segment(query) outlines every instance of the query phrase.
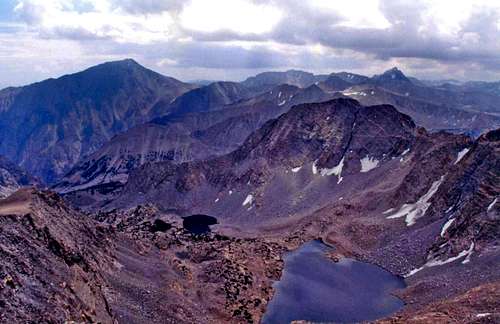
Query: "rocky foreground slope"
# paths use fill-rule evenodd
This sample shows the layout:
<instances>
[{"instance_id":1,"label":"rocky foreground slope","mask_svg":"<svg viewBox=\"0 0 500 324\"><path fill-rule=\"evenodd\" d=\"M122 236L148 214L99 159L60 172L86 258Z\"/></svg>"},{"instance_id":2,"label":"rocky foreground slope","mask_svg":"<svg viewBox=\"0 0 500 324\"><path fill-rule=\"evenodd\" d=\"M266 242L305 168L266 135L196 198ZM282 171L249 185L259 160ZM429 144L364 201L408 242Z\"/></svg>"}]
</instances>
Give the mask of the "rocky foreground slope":
<instances>
[{"instance_id":1,"label":"rocky foreground slope","mask_svg":"<svg viewBox=\"0 0 500 324\"><path fill-rule=\"evenodd\" d=\"M212 233L202 236L195 236L185 231L177 217L161 213L149 206L135 208L125 212L100 213L93 216L82 214L70 208L56 194L25 189L0 202L0 253L2 260L0 267L0 322L5 323L23 323L32 321L54 323L70 322L87 323L254 323L260 319L273 292L272 283L279 279L282 267L282 254L290 248L296 248L300 242L299 237L283 238L248 237Z\"/></svg>"}]
</instances>

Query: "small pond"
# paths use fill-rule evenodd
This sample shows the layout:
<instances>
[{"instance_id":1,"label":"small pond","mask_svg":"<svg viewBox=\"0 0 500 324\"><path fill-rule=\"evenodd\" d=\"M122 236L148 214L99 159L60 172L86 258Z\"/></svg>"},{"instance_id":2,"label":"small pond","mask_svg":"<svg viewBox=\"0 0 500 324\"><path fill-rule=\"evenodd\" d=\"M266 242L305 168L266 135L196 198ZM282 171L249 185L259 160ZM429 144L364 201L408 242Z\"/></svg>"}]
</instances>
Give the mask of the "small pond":
<instances>
[{"instance_id":1,"label":"small pond","mask_svg":"<svg viewBox=\"0 0 500 324\"><path fill-rule=\"evenodd\" d=\"M289 323L294 320L303 320L317 322L325 322L348 323L377 319L387 316L403 307L404 302L390 293L406 286L404 280L377 266L347 258L343 258L336 263L326 255L334 250L316 239L304 244L298 249L285 255L285 267L281 280L275 284L276 292L269 304L262 323L274 324Z\"/></svg>"},{"instance_id":2,"label":"small pond","mask_svg":"<svg viewBox=\"0 0 500 324\"><path fill-rule=\"evenodd\" d=\"M185 230L193 234L197 235L204 234L210 232L210 225L214 225L217 224L217 219L214 217L205 215L197 214L199 215L194 215L183 217L183 226Z\"/></svg>"}]
</instances>

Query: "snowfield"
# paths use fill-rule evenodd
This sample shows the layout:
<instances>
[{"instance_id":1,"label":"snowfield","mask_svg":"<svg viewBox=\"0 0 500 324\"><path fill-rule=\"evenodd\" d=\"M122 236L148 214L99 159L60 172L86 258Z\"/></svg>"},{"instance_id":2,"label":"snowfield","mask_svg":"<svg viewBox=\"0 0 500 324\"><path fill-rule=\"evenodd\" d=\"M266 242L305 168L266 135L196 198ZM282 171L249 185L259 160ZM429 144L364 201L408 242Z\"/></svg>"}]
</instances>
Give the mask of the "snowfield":
<instances>
[{"instance_id":1,"label":"snowfield","mask_svg":"<svg viewBox=\"0 0 500 324\"><path fill-rule=\"evenodd\" d=\"M468 148L466 148L464 149L458 153L456 161L454 163L455 165L459 163L462 159L469 151L470 149Z\"/></svg>"},{"instance_id":2,"label":"snowfield","mask_svg":"<svg viewBox=\"0 0 500 324\"><path fill-rule=\"evenodd\" d=\"M416 220L424 215L431 204L429 201L439 188L444 179L444 175L438 180L433 182L430 188L427 193L422 196L417 202L410 204L406 204L402 205L400 209L394 214L386 217L389 219L394 219L402 217L406 217L405 221L406 221L407 226L411 226L415 224Z\"/></svg>"},{"instance_id":3,"label":"snowfield","mask_svg":"<svg viewBox=\"0 0 500 324\"><path fill-rule=\"evenodd\" d=\"M360 160L361 166L361 172L363 173L368 172L378 166L380 161L375 158L372 158L367 155L366 157L365 157Z\"/></svg>"}]
</instances>

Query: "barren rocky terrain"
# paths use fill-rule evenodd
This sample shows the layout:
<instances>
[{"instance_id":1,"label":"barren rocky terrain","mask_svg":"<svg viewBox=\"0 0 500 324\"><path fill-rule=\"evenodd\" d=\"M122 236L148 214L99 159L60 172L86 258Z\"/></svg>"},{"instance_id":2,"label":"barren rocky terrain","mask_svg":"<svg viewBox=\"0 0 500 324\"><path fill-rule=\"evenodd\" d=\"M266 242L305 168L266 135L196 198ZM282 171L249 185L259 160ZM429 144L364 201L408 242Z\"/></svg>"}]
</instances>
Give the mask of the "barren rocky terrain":
<instances>
[{"instance_id":1,"label":"barren rocky terrain","mask_svg":"<svg viewBox=\"0 0 500 324\"><path fill-rule=\"evenodd\" d=\"M4 261L0 267L0 319L4 322L24 322L36 318L46 322L161 323L257 323L261 321L283 271L285 254L316 238L335 248L331 262L347 257L377 265L405 279L407 287L394 292L406 306L380 323L494 323L499 317L497 290L500 282L498 238L499 228L500 139L498 131L488 132L477 139L442 132L431 134L415 125L411 118L388 105L365 107L351 99L337 99L325 103L300 105L256 131L235 151L215 158L176 164L169 162L147 163L134 171L118 195L99 192L100 198L88 200L75 194L66 195L67 201L53 192L23 189L0 201L0 252ZM183 227L183 215L204 214L217 217L218 223L206 234L193 234Z\"/></svg>"},{"instance_id":2,"label":"barren rocky terrain","mask_svg":"<svg viewBox=\"0 0 500 324\"><path fill-rule=\"evenodd\" d=\"M380 270L401 283L390 295L400 303L396 312L368 319L380 323L494 323L499 321L500 255L500 134L495 92L486 84L435 85L407 77L396 68L371 78L347 72L319 75L296 71L263 73L242 82L217 82L198 87L156 74L129 60L104 64L80 73L21 88L11 88L0 91L0 115L4 124L28 120L27 127L0 138L0 150L28 170L0 157L0 323L264 323L268 307L282 285L277 284L287 272L287 258L312 241L325 248L321 264L342 267L356 261ZM93 86L92 79L104 77L107 87ZM54 186L47 189L29 170ZM305 271L304 277L326 272ZM68 126L72 116L78 127ZM304 280L312 284L323 281Z\"/></svg>"}]
</instances>

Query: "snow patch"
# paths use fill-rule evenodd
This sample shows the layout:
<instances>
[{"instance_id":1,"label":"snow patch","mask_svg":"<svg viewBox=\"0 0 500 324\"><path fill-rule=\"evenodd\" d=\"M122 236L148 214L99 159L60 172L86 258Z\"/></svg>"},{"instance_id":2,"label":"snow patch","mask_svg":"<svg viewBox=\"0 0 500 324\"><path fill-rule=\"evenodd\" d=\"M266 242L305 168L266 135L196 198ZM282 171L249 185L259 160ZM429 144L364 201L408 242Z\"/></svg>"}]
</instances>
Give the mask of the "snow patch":
<instances>
[{"instance_id":1,"label":"snow patch","mask_svg":"<svg viewBox=\"0 0 500 324\"><path fill-rule=\"evenodd\" d=\"M294 168L293 168L290 170L294 173L296 173L300 171L302 167L302 166Z\"/></svg>"},{"instance_id":2,"label":"snow patch","mask_svg":"<svg viewBox=\"0 0 500 324\"><path fill-rule=\"evenodd\" d=\"M384 216L386 214L392 213L395 209L396 208L391 208L383 212Z\"/></svg>"},{"instance_id":3,"label":"snow patch","mask_svg":"<svg viewBox=\"0 0 500 324\"><path fill-rule=\"evenodd\" d=\"M402 153L401 156L404 156L410 152L410 148L405 149Z\"/></svg>"},{"instance_id":4,"label":"snow patch","mask_svg":"<svg viewBox=\"0 0 500 324\"><path fill-rule=\"evenodd\" d=\"M253 200L254 198L252 194L248 194L246 198L242 204L242 206L245 206L253 203Z\"/></svg>"},{"instance_id":5,"label":"snow patch","mask_svg":"<svg viewBox=\"0 0 500 324\"><path fill-rule=\"evenodd\" d=\"M443 237L447 230L455 220L454 218L450 219L443 225L440 235L442 237Z\"/></svg>"},{"instance_id":6,"label":"snow patch","mask_svg":"<svg viewBox=\"0 0 500 324\"><path fill-rule=\"evenodd\" d=\"M219 198L216 198L215 201L216 204L219 200Z\"/></svg>"},{"instance_id":7,"label":"snow patch","mask_svg":"<svg viewBox=\"0 0 500 324\"><path fill-rule=\"evenodd\" d=\"M464 261L462 261L462 264L467 264L470 260L470 255L472 254L474 247L474 242L472 242L468 250L461 251L457 256L444 260L440 260L434 259L427 262L421 267L410 271L408 274L404 275L404 277L409 277L426 268L437 266L439 266L453 262L463 257L466 257Z\"/></svg>"},{"instance_id":8,"label":"snow patch","mask_svg":"<svg viewBox=\"0 0 500 324\"><path fill-rule=\"evenodd\" d=\"M278 106L282 106L288 101L286 100L281 101L283 102L278 103Z\"/></svg>"},{"instance_id":9,"label":"snow patch","mask_svg":"<svg viewBox=\"0 0 500 324\"><path fill-rule=\"evenodd\" d=\"M487 212L489 212L494 206L497 202L498 201L498 197L496 198L489 204L487 208Z\"/></svg>"},{"instance_id":10,"label":"snow patch","mask_svg":"<svg viewBox=\"0 0 500 324\"><path fill-rule=\"evenodd\" d=\"M372 158L367 155L367 156L363 158L360 160L361 166L361 170L360 172L364 173L369 171L377 167L378 166L380 161L375 158Z\"/></svg>"},{"instance_id":11,"label":"snow patch","mask_svg":"<svg viewBox=\"0 0 500 324\"><path fill-rule=\"evenodd\" d=\"M456 161L454 163L455 165L459 163L462 159L469 151L470 149L468 148L466 148L464 149L458 153L458 155Z\"/></svg>"},{"instance_id":12,"label":"snow patch","mask_svg":"<svg viewBox=\"0 0 500 324\"><path fill-rule=\"evenodd\" d=\"M403 204L399 210L394 214L387 217L387 219L393 219L407 216L405 220L408 227L409 226L414 225L417 219L422 217L430 206L431 204L429 201L439 188L444 179L444 175L438 180L433 182L430 188L427 193L422 196L417 202L410 204Z\"/></svg>"},{"instance_id":13,"label":"snow patch","mask_svg":"<svg viewBox=\"0 0 500 324\"><path fill-rule=\"evenodd\" d=\"M481 318L486 317L491 315L491 313L479 313L475 316L478 318Z\"/></svg>"},{"instance_id":14,"label":"snow patch","mask_svg":"<svg viewBox=\"0 0 500 324\"><path fill-rule=\"evenodd\" d=\"M229 195L232 195L233 191L231 190L229 190L228 194L229 192Z\"/></svg>"},{"instance_id":15,"label":"snow patch","mask_svg":"<svg viewBox=\"0 0 500 324\"><path fill-rule=\"evenodd\" d=\"M348 96L367 96L367 93L366 93L362 91L342 91L342 94Z\"/></svg>"},{"instance_id":16,"label":"snow patch","mask_svg":"<svg viewBox=\"0 0 500 324\"><path fill-rule=\"evenodd\" d=\"M315 176L318 172L318 169L316 165L317 161L318 160L315 160L312 165L312 172Z\"/></svg>"},{"instance_id":17,"label":"snow patch","mask_svg":"<svg viewBox=\"0 0 500 324\"><path fill-rule=\"evenodd\" d=\"M337 166L334 167L329 169L327 168L323 169L322 168L320 172L322 176L327 176L336 175L338 178L338 183L337 181L338 185L343 179L341 176L341 174L344 164L344 157L343 157Z\"/></svg>"}]
</instances>

